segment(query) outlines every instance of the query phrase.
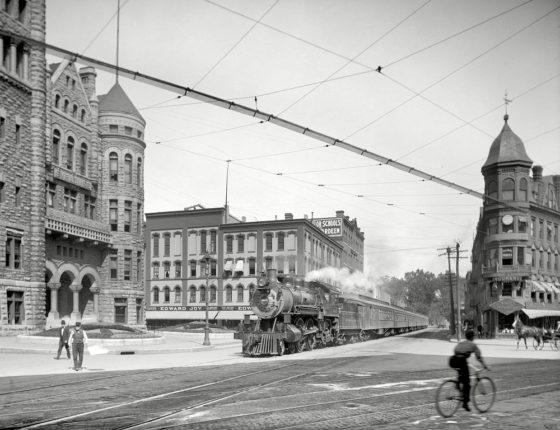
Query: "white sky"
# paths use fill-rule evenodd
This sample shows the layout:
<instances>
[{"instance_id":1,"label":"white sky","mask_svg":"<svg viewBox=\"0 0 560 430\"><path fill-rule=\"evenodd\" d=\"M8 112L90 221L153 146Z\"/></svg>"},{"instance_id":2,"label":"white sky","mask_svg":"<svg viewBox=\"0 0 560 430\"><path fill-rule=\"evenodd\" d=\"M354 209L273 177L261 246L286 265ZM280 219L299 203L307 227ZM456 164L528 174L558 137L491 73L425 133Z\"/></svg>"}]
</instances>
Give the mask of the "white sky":
<instances>
[{"instance_id":1,"label":"white sky","mask_svg":"<svg viewBox=\"0 0 560 430\"><path fill-rule=\"evenodd\" d=\"M556 0L377 0L209 0L120 0L120 66L245 105L261 110L483 193L483 177L479 171L503 125L505 92L512 101L508 108L510 128L524 141L528 155L544 168L544 175L560 174L560 2ZM365 259L369 274L399 276L419 268L437 273L447 270L447 261L438 250L459 241L470 256L481 201L351 153L248 117L189 99L121 77L120 83L146 120L145 212L176 210L198 203L210 208L225 204L226 160L230 160L228 200L233 214L251 221L283 218L286 211L297 217L332 217L338 209L357 221L365 235ZM116 0L47 0L47 43L104 61L116 63ZM116 78L99 71L98 94L107 93ZM460 263L461 276L471 267L467 258ZM373 70L382 65L382 75Z\"/></svg>"}]
</instances>

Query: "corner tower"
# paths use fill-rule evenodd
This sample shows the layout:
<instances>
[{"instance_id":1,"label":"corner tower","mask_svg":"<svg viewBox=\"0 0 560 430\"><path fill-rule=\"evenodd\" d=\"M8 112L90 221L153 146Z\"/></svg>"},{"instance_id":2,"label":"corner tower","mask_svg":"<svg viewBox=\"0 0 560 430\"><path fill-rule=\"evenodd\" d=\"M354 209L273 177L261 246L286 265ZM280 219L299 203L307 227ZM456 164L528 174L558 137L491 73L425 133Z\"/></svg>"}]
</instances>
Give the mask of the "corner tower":
<instances>
[{"instance_id":1,"label":"corner tower","mask_svg":"<svg viewBox=\"0 0 560 430\"><path fill-rule=\"evenodd\" d=\"M100 182L103 198L103 215L110 227L113 243L105 262L107 293L100 296L100 314L111 318L114 314L114 321L135 324L143 324L143 268L144 248L143 225L144 195L143 180L145 143L144 139L145 121L117 81L107 94L99 97L99 132L101 141L102 177Z\"/></svg>"}]
</instances>

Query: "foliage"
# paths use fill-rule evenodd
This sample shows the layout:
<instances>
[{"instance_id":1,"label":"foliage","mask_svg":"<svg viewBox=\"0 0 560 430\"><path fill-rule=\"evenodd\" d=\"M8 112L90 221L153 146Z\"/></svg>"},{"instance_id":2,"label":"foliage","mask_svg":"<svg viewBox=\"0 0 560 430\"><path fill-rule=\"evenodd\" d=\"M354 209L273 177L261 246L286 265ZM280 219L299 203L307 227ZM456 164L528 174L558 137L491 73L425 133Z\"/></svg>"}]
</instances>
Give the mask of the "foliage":
<instances>
[{"instance_id":1,"label":"foliage","mask_svg":"<svg viewBox=\"0 0 560 430\"><path fill-rule=\"evenodd\" d=\"M447 273L440 273L437 276L430 272L424 272L421 268L414 271L405 273L404 277L401 279L393 277L383 277L380 281L381 288L391 296L391 303L403 305L413 311L429 316L430 323L436 325L443 325L449 320L451 311L450 302L449 277ZM455 277L453 277L453 288L454 300L455 306L457 302L455 294Z\"/></svg>"}]
</instances>

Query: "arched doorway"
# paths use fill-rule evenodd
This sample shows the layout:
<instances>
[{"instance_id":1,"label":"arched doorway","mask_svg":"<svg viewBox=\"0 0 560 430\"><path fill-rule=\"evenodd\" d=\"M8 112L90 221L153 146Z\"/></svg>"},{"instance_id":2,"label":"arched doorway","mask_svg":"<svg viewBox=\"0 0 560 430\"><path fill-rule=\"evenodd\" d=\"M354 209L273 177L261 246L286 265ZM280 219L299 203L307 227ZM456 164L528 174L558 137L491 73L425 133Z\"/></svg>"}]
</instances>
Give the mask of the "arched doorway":
<instances>
[{"instance_id":1,"label":"arched doorway","mask_svg":"<svg viewBox=\"0 0 560 430\"><path fill-rule=\"evenodd\" d=\"M82 287L79 293L79 311L83 318L92 318L95 316L94 313L93 294L91 290L91 286L96 282L92 275L87 274L83 276L81 283Z\"/></svg>"},{"instance_id":2,"label":"arched doorway","mask_svg":"<svg viewBox=\"0 0 560 430\"><path fill-rule=\"evenodd\" d=\"M64 272L60 277L60 287L58 291L58 311L61 319L67 318L65 319L69 320L73 311L73 294L70 286L73 282L74 278L72 272Z\"/></svg>"}]
</instances>

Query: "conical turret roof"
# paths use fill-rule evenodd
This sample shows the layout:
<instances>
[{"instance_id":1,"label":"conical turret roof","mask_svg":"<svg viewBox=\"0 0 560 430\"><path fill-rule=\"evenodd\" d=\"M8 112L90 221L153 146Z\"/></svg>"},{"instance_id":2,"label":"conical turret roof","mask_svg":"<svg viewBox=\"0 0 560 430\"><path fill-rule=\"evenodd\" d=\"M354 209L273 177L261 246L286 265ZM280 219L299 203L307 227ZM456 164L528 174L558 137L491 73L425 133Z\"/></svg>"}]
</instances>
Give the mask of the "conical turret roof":
<instances>
[{"instance_id":1,"label":"conical turret roof","mask_svg":"<svg viewBox=\"0 0 560 430\"><path fill-rule=\"evenodd\" d=\"M115 83L115 84L107 94L99 97L99 110L100 114L104 112L116 112L129 114L135 116L145 123L145 121L139 112L135 107L118 82Z\"/></svg>"},{"instance_id":2,"label":"conical turret roof","mask_svg":"<svg viewBox=\"0 0 560 430\"><path fill-rule=\"evenodd\" d=\"M501 131L492 144L489 153L488 157L482 168L483 172L488 167L499 164L518 164L531 166L533 162L528 156L522 141L511 129L508 124L509 115L504 116L505 123Z\"/></svg>"}]
</instances>

